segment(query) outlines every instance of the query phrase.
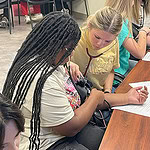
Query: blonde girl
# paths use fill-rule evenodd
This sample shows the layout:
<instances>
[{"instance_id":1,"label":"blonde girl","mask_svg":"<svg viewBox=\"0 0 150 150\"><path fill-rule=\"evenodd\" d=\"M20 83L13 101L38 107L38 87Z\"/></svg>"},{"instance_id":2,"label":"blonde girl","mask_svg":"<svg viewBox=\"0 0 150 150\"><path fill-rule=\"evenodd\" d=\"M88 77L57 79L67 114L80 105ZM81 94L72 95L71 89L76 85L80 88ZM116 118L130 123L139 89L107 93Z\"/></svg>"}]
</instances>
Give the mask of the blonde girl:
<instances>
[{"instance_id":1,"label":"blonde girl","mask_svg":"<svg viewBox=\"0 0 150 150\"><path fill-rule=\"evenodd\" d=\"M132 34L132 19L135 18L136 21L138 16L139 15L135 16L133 15L133 11L132 8L134 8L134 11L137 12L139 8L139 1L135 0L106 0L106 1L105 5L108 6L112 7L116 10L121 13L123 18L123 22L122 29L118 37L119 42L120 66L118 69L115 69L115 72L119 73L126 76L130 70L129 65L129 60L130 54L139 59L142 59L144 56L146 52L147 36L150 31L150 29L147 27L143 27L140 31L138 36L138 40L137 42L133 39ZM120 84L116 81L114 81L114 86L116 87Z\"/></svg>"},{"instance_id":2,"label":"blonde girl","mask_svg":"<svg viewBox=\"0 0 150 150\"><path fill-rule=\"evenodd\" d=\"M79 65L79 67L83 75L87 77L93 84L97 89L103 90L108 92L111 93L114 76L114 69L118 68L119 66L119 50L117 37L120 32L122 25L122 16L116 11L110 7L104 7L103 9L99 10L93 15L88 18L86 22L81 29L82 33L82 35L77 47L76 48L73 54L72 61Z\"/></svg>"}]
</instances>

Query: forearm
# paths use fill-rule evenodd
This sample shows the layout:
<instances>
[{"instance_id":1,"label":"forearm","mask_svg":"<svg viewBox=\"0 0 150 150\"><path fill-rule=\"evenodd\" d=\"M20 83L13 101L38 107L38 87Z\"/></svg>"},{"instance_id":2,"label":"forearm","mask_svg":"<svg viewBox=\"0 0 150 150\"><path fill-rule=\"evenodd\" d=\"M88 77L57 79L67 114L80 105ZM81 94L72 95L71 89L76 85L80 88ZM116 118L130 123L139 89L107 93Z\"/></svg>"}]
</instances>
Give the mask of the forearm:
<instances>
[{"instance_id":1,"label":"forearm","mask_svg":"<svg viewBox=\"0 0 150 150\"><path fill-rule=\"evenodd\" d=\"M126 93L122 94L110 94L108 93L104 94L105 101L106 99L108 103L112 106L126 105L129 104L143 104L146 100L148 96L149 93L148 92L146 87L145 86L143 90L140 90L144 87L141 86L140 87L132 88ZM99 105L99 109L103 109L108 107L109 106L105 103L101 104L103 105Z\"/></svg>"},{"instance_id":2,"label":"forearm","mask_svg":"<svg viewBox=\"0 0 150 150\"><path fill-rule=\"evenodd\" d=\"M91 96L79 107L81 108L79 108L74 111L75 113L74 119L76 120L76 127L80 129L79 130L83 127L88 123L92 116L94 111L96 110L98 103L94 100L92 96Z\"/></svg>"},{"instance_id":3,"label":"forearm","mask_svg":"<svg viewBox=\"0 0 150 150\"><path fill-rule=\"evenodd\" d=\"M104 100L103 104L99 105L98 105L97 109L103 110L104 109L108 108L109 106L109 105L112 107L112 106L127 105L128 103L128 97L127 93L123 94L116 94L110 93L106 93L104 94L104 98L109 104L110 105L107 104Z\"/></svg>"},{"instance_id":4,"label":"forearm","mask_svg":"<svg viewBox=\"0 0 150 150\"><path fill-rule=\"evenodd\" d=\"M145 55L146 51L147 39L146 40L147 34L145 31L140 31L139 34L138 44L140 48L141 56L143 57Z\"/></svg>"},{"instance_id":5,"label":"forearm","mask_svg":"<svg viewBox=\"0 0 150 150\"><path fill-rule=\"evenodd\" d=\"M144 31L140 31L139 34L138 38L139 36L139 38L137 42L132 38L126 38L124 42L123 41L123 45L129 52L130 53L135 57L139 59L142 59L144 56L146 52L146 32Z\"/></svg>"},{"instance_id":6,"label":"forearm","mask_svg":"<svg viewBox=\"0 0 150 150\"><path fill-rule=\"evenodd\" d=\"M62 135L69 136L74 136L76 134L88 123L92 116L98 104L102 103L104 99L104 97L103 92L99 91L95 89L94 88L91 92L91 94L81 106L74 111L74 116L67 122L58 126L53 128L55 131ZM94 94L93 92L94 90Z\"/></svg>"},{"instance_id":7,"label":"forearm","mask_svg":"<svg viewBox=\"0 0 150 150\"><path fill-rule=\"evenodd\" d=\"M128 104L128 97L127 93L123 94L112 94L106 93L105 95L104 93L104 98L109 102L111 106L125 105Z\"/></svg>"},{"instance_id":8,"label":"forearm","mask_svg":"<svg viewBox=\"0 0 150 150\"><path fill-rule=\"evenodd\" d=\"M111 71L111 72L108 76L105 82L104 89L104 91L107 91L111 93L113 83L114 77L114 71Z\"/></svg>"}]
</instances>

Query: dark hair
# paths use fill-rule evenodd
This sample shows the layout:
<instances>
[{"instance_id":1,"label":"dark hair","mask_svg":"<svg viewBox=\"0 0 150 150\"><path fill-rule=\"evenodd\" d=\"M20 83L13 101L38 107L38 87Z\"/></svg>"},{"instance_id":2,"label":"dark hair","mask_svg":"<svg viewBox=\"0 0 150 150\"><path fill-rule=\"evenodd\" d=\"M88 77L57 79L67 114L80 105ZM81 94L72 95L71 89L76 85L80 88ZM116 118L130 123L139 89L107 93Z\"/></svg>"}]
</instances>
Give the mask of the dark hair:
<instances>
[{"instance_id":1,"label":"dark hair","mask_svg":"<svg viewBox=\"0 0 150 150\"><path fill-rule=\"evenodd\" d=\"M19 132L23 132L24 130L24 125L25 121L23 116L21 112L17 106L18 105L13 104L10 100L6 99L6 97L4 97L1 93L0 95L0 149L3 147L1 147L2 145L4 140L5 134L5 127L8 122L8 121L12 120L15 121L17 127Z\"/></svg>"},{"instance_id":2,"label":"dark hair","mask_svg":"<svg viewBox=\"0 0 150 150\"><path fill-rule=\"evenodd\" d=\"M46 80L55 70L71 53L76 46L81 36L81 32L78 25L71 16L65 13L59 12L52 12L43 18L33 29L27 37L18 52L8 73L3 89L3 94L6 96L19 106L19 109L24 102L26 96L29 88L37 73L41 70L40 76L36 84L34 91L32 111L31 128L30 145L30 149L38 149L40 144L39 138L40 128L40 115L41 99L42 89ZM56 65L54 65L55 60L57 55L60 51L64 49L64 47L68 49L64 55Z\"/></svg>"}]
</instances>

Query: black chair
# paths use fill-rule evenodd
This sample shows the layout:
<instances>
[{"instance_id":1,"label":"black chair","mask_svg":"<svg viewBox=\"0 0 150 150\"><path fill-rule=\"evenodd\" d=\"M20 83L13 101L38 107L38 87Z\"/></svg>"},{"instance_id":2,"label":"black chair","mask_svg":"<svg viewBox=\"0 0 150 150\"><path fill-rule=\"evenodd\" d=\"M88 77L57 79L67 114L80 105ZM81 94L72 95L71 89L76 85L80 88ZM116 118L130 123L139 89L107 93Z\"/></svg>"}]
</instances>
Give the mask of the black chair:
<instances>
[{"instance_id":1,"label":"black chair","mask_svg":"<svg viewBox=\"0 0 150 150\"><path fill-rule=\"evenodd\" d=\"M61 0L62 5L64 12L65 10L63 2L69 2L70 4L70 13L72 16L72 2L76 0ZM87 4L87 2L88 1L84 0L85 7L87 18L89 16Z\"/></svg>"},{"instance_id":2,"label":"black chair","mask_svg":"<svg viewBox=\"0 0 150 150\"><path fill-rule=\"evenodd\" d=\"M115 72L114 75L114 80L118 81L120 85L122 82L125 78L125 76L119 73Z\"/></svg>"},{"instance_id":3,"label":"black chair","mask_svg":"<svg viewBox=\"0 0 150 150\"><path fill-rule=\"evenodd\" d=\"M56 8L55 0L38 0L40 1L34 0L27 0L27 4L29 12L29 16L31 21L31 26L33 30L33 22L31 17L30 6L33 5L40 5L49 4L53 4L53 11L57 9Z\"/></svg>"},{"instance_id":4,"label":"black chair","mask_svg":"<svg viewBox=\"0 0 150 150\"><path fill-rule=\"evenodd\" d=\"M20 21L20 8L19 3L20 5L20 0L11 0L11 5L13 5L17 4L18 8L18 16L19 26L21 22ZM12 19L12 23L14 23L14 21Z\"/></svg>"},{"instance_id":5,"label":"black chair","mask_svg":"<svg viewBox=\"0 0 150 150\"><path fill-rule=\"evenodd\" d=\"M14 23L12 23L13 19L13 14L11 2L10 0L0 0L0 9L5 9L3 8L8 9L8 13L9 27L9 31L11 35L11 26L14 27ZM11 16L11 17L10 18L10 16Z\"/></svg>"}]
</instances>

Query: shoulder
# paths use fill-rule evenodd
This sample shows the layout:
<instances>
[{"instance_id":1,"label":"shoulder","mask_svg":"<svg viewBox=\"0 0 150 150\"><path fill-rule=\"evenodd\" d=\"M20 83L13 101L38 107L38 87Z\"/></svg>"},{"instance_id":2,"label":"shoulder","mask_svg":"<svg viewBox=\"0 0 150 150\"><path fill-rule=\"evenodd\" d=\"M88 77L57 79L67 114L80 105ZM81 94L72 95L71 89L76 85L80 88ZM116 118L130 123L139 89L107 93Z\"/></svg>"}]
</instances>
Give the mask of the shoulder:
<instances>
[{"instance_id":1,"label":"shoulder","mask_svg":"<svg viewBox=\"0 0 150 150\"><path fill-rule=\"evenodd\" d=\"M119 47L121 47L124 41L127 37L131 37L133 36L129 33L128 20L124 20L126 21L123 21L123 23L121 31L119 35L118 36L119 43Z\"/></svg>"},{"instance_id":2,"label":"shoulder","mask_svg":"<svg viewBox=\"0 0 150 150\"><path fill-rule=\"evenodd\" d=\"M65 68L62 66L60 66L49 76L44 85L44 87L45 91L48 87L48 89L53 88L58 88L64 85L64 81L66 74Z\"/></svg>"},{"instance_id":3,"label":"shoulder","mask_svg":"<svg viewBox=\"0 0 150 150\"><path fill-rule=\"evenodd\" d=\"M62 67L60 69L60 67L51 75L50 76L46 81L42 90L42 99L41 103L45 105L45 104L49 106L54 103L54 104L58 103L59 104L60 102L65 103L69 104L68 103L68 101L66 96L65 83L68 78L68 74L67 76L66 73ZM51 99L55 99L55 101L50 101L52 102L48 101Z\"/></svg>"},{"instance_id":4,"label":"shoulder","mask_svg":"<svg viewBox=\"0 0 150 150\"><path fill-rule=\"evenodd\" d=\"M123 21L123 23L121 31L119 35L123 33L127 33L128 34L129 33L128 20L124 20L126 21Z\"/></svg>"}]
</instances>

